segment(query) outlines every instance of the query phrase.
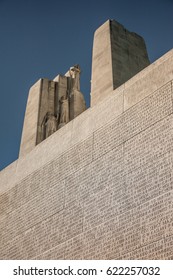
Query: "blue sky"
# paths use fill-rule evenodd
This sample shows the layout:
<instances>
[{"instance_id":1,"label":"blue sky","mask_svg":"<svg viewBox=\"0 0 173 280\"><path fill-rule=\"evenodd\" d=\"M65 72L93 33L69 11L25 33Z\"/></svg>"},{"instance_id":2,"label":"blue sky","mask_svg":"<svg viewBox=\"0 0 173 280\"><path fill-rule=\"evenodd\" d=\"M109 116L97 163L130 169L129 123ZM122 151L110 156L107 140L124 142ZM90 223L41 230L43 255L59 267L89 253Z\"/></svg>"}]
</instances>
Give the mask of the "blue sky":
<instances>
[{"instance_id":1,"label":"blue sky","mask_svg":"<svg viewBox=\"0 0 173 280\"><path fill-rule=\"evenodd\" d=\"M73 64L80 64L82 70L81 81L81 89L89 106L90 85L91 73L91 65L93 34L96 29L108 19L114 19L121 23L130 31L136 32L145 39L150 60L152 62L159 58L173 47L173 0L104 0L97 1L91 0L84 1L74 0L59 0L0 0L0 99L0 170L18 158L19 149L24 116L26 104L29 88L40 78L47 78L52 79L58 74L64 74Z\"/></svg>"}]
</instances>

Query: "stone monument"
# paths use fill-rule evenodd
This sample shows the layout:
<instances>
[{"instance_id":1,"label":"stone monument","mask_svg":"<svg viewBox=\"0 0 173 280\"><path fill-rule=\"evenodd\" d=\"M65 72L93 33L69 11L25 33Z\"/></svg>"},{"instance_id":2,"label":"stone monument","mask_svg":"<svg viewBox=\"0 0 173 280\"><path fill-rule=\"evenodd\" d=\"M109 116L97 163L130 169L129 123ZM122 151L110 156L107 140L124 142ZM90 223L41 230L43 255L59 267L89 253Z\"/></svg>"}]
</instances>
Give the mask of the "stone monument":
<instances>
[{"instance_id":1,"label":"stone monument","mask_svg":"<svg viewBox=\"0 0 173 280\"><path fill-rule=\"evenodd\" d=\"M72 66L65 75L60 75L53 80L41 79L31 88L28 100L19 159L0 172L0 259L149 259L173 259L173 74L173 50L171 50L155 62L149 65L144 42L140 36L125 30L122 26L114 21L108 21L97 30L94 36L91 99L92 107L84 111L85 107L79 84L80 69L78 65Z\"/></svg>"},{"instance_id":2,"label":"stone monument","mask_svg":"<svg viewBox=\"0 0 173 280\"><path fill-rule=\"evenodd\" d=\"M86 108L84 97L80 90L80 65L75 65L64 75L58 75L53 81L46 79L41 79L31 88L29 93L25 117L23 130L20 151L20 156L22 156L30 151L37 145L84 111Z\"/></svg>"},{"instance_id":3,"label":"stone monument","mask_svg":"<svg viewBox=\"0 0 173 280\"><path fill-rule=\"evenodd\" d=\"M92 69L91 92L91 106L95 105L105 97L111 91L117 88L144 68L149 65L149 61L145 43L143 38L134 32L130 32L126 29L120 24L114 20L107 20L101 27L97 29L94 35L93 53L92 60Z\"/></svg>"}]
</instances>

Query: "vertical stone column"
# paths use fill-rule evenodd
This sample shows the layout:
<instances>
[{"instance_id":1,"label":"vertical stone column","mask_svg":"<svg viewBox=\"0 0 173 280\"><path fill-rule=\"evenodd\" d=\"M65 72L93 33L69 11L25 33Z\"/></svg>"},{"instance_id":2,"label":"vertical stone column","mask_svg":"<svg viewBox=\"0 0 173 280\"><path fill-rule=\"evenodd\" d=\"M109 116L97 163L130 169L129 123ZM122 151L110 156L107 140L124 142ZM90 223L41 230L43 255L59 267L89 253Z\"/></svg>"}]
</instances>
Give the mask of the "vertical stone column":
<instances>
[{"instance_id":1,"label":"vertical stone column","mask_svg":"<svg viewBox=\"0 0 173 280\"><path fill-rule=\"evenodd\" d=\"M91 90L91 106L95 105L97 103L109 93L113 88L112 64L111 51L110 29L110 21L108 20L100 27L95 31L93 44L92 65L92 69Z\"/></svg>"},{"instance_id":2,"label":"vertical stone column","mask_svg":"<svg viewBox=\"0 0 173 280\"><path fill-rule=\"evenodd\" d=\"M40 103L40 96L42 85L42 79L40 79L32 86L29 92L25 115L23 128L21 142L19 156L20 157L31 151L34 148L36 144L37 135L38 115Z\"/></svg>"},{"instance_id":3,"label":"vertical stone column","mask_svg":"<svg viewBox=\"0 0 173 280\"><path fill-rule=\"evenodd\" d=\"M110 94L113 90L121 85L140 71L144 68L149 65L149 61L146 48L145 43L142 37L133 32L130 32L126 29L120 24L114 20L109 20L97 29L94 35L92 67L91 95L91 106L96 104Z\"/></svg>"}]
</instances>

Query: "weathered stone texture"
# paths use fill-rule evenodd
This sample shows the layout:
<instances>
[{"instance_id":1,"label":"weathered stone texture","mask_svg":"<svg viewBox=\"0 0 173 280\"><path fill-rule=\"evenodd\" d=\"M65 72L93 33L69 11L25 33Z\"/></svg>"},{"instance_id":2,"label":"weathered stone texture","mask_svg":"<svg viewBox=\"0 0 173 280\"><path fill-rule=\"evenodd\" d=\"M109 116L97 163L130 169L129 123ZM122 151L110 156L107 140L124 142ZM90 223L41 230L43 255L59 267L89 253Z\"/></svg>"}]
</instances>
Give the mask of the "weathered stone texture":
<instances>
[{"instance_id":1,"label":"weathered stone texture","mask_svg":"<svg viewBox=\"0 0 173 280\"><path fill-rule=\"evenodd\" d=\"M130 32L126 29L120 24L114 20L109 21L110 27L110 37L111 45L112 63L113 85L113 89L117 88L143 69L150 64L148 56L146 49L146 46L143 38L134 32Z\"/></svg>"},{"instance_id":2,"label":"weathered stone texture","mask_svg":"<svg viewBox=\"0 0 173 280\"><path fill-rule=\"evenodd\" d=\"M130 95L134 95L135 83L139 83L136 76L112 93L108 99L89 109L44 141L25 156L21 158L0 173L0 225L0 259L173 259L173 133L173 78L170 74L173 50L155 63L139 73L139 80L145 79L146 90L142 94L136 90L139 94L137 99L133 100ZM160 78L154 82L153 88L149 73L161 77L157 70L157 66L168 75L160 85ZM150 93L146 77L151 85Z\"/></svg>"}]
</instances>

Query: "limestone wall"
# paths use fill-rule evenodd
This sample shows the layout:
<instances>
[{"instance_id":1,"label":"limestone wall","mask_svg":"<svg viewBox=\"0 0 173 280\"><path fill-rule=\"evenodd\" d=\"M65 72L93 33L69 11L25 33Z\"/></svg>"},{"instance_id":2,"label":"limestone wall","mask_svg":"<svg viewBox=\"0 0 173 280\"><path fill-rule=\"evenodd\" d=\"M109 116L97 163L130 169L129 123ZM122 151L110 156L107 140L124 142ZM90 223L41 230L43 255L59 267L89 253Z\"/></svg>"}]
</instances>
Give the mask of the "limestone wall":
<instances>
[{"instance_id":1,"label":"limestone wall","mask_svg":"<svg viewBox=\"0 0 173 280\"><path fill-rule=\"evenodd\" d=\"M0 173L0 259L169 259L173 258L173 141L173 49L164 56L124 84L95 106L87 110L33 149L30 153L20 158L14 163Z\"/></svg>"}]
</instances>

